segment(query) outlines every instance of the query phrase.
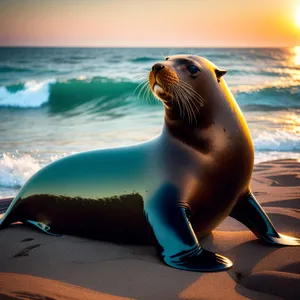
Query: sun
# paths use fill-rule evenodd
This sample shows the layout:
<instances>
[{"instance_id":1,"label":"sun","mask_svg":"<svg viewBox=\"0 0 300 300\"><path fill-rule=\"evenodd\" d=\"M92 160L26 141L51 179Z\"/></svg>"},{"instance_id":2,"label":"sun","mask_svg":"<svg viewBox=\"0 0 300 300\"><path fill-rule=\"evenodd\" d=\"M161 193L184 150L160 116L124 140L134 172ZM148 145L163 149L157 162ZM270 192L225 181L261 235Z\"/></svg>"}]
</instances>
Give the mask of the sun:
<instances>
[{"instance_id":1,"label":"sun","mask_svg":"<svg viewBox=\"0 0 300 300\"><path fill-rule=\"evenodd\" d=\"M300 3L297 8L295 17L296 21L296 24L299 29L300 27Z\"/></svg>"}]
</instances>

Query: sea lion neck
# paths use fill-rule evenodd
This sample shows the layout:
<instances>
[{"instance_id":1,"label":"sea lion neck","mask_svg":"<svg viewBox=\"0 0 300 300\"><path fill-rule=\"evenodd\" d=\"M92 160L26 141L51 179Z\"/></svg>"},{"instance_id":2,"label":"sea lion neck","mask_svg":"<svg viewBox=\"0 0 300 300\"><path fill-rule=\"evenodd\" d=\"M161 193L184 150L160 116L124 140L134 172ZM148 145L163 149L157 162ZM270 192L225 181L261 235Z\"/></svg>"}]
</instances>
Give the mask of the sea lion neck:
<instances>
[{"instance_id":1,"label":"sea lion neck","mask_svg":"<svg viewBox=\"0 0 300 300\"><path fill-rule=\"evenodd\" d=\"M212 148L212 143L210 139L206 137L204 133L206 129L213 125L212 123L207 121L197 124L189 124L187 120L180 120L168 119L166 114L163 130L168 133L168 136L170 136L184 144L188 145L197 151L206 154L210 152Z\"/></svg>"},{"instance_id":2,"label":"sea lion neck","mask_svg":"<svg viewBox=\"0 0 300 300\"><path fill-rule=\"evenodd\" d=\"M213 112L212 108L207 105L206 107L199 107L199 109L195 109L195 107L191 107L191 110L183 109L182 104L177 104L172 100L164 105L165 115L165 122L171 129L171 127L175 128L180 127L188 129L186 130L197 129L204 129L208 127L212 124L213 116L214 112Z\"/></svg>"}]
</instances>

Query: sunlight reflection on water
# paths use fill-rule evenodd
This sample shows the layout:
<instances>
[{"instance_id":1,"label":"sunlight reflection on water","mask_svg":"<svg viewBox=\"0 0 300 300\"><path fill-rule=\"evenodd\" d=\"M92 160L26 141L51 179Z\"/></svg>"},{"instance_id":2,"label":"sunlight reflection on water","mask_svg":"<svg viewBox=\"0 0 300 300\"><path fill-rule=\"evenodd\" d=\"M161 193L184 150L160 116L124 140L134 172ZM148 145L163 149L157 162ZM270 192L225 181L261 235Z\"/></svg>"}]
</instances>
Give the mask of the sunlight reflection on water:
<instances>
[{"instance_id":1,"label":"sunlight reflection on water","mask_svg":"<svg viewBox=\"0 0 300 300\"><path fill-rule=\"evenodd\" d=\"M300 65L300 46L296 46L294 49L295 53L294 61L295 65Z\"/></svg>"}]
</instances>

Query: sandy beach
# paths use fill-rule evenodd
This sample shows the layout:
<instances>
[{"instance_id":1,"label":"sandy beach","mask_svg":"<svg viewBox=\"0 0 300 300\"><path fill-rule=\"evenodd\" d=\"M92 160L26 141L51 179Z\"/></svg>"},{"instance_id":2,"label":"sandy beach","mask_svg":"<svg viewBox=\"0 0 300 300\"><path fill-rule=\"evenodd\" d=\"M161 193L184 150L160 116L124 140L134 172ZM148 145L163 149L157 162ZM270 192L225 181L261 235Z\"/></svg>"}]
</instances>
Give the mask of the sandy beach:
<instances>
[{"instance_id":1,"label":"sandy beach","mask_svg":"<svg viewBox=\"0 0 300 300\"><path fill-rule=\"evenodd\" d=\"M0 232L0 299L235 299L300 299L300 247L273 247L262 245L245 226L228 217L211 235L200 240L201 245L206 249L217 252L231 259L235 265L228 271L217 273L200 273L176 270L164 265L158 258L153 247L143 246L120 245L70 236L55 237L44 234L21 224L15 224ZM300 161L288 159L262 163L255 166L251 187L255 195L268 214L278 231L300 238Z\"/></svg>"}]
</instances>

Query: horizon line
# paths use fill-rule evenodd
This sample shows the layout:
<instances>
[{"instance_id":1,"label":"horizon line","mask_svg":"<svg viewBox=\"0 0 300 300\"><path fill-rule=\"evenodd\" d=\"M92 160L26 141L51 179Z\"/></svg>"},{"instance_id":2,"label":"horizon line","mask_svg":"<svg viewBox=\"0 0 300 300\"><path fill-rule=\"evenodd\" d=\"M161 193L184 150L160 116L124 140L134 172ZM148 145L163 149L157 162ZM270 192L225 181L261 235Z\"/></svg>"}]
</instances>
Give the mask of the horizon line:
<instances>
[{"instance_id":1,"label":"horizon line","mask_svg":"<svg viewBox=\"0 0 300 300\"><path fill-rule=\"evenodd\" d=\"M213 48L222 49L238 48L241 49L258 49L289 48L300 47L300 45L287 46L231 46L121 46L103 45L99 46L83 45L0 45L0 48L117 48L124 49L135 48L139 49L148 48L159 48L163 49L172 48L176 49L185 48L190 49L188 48L209 49Z\"/></svg>"}]
</instances>

